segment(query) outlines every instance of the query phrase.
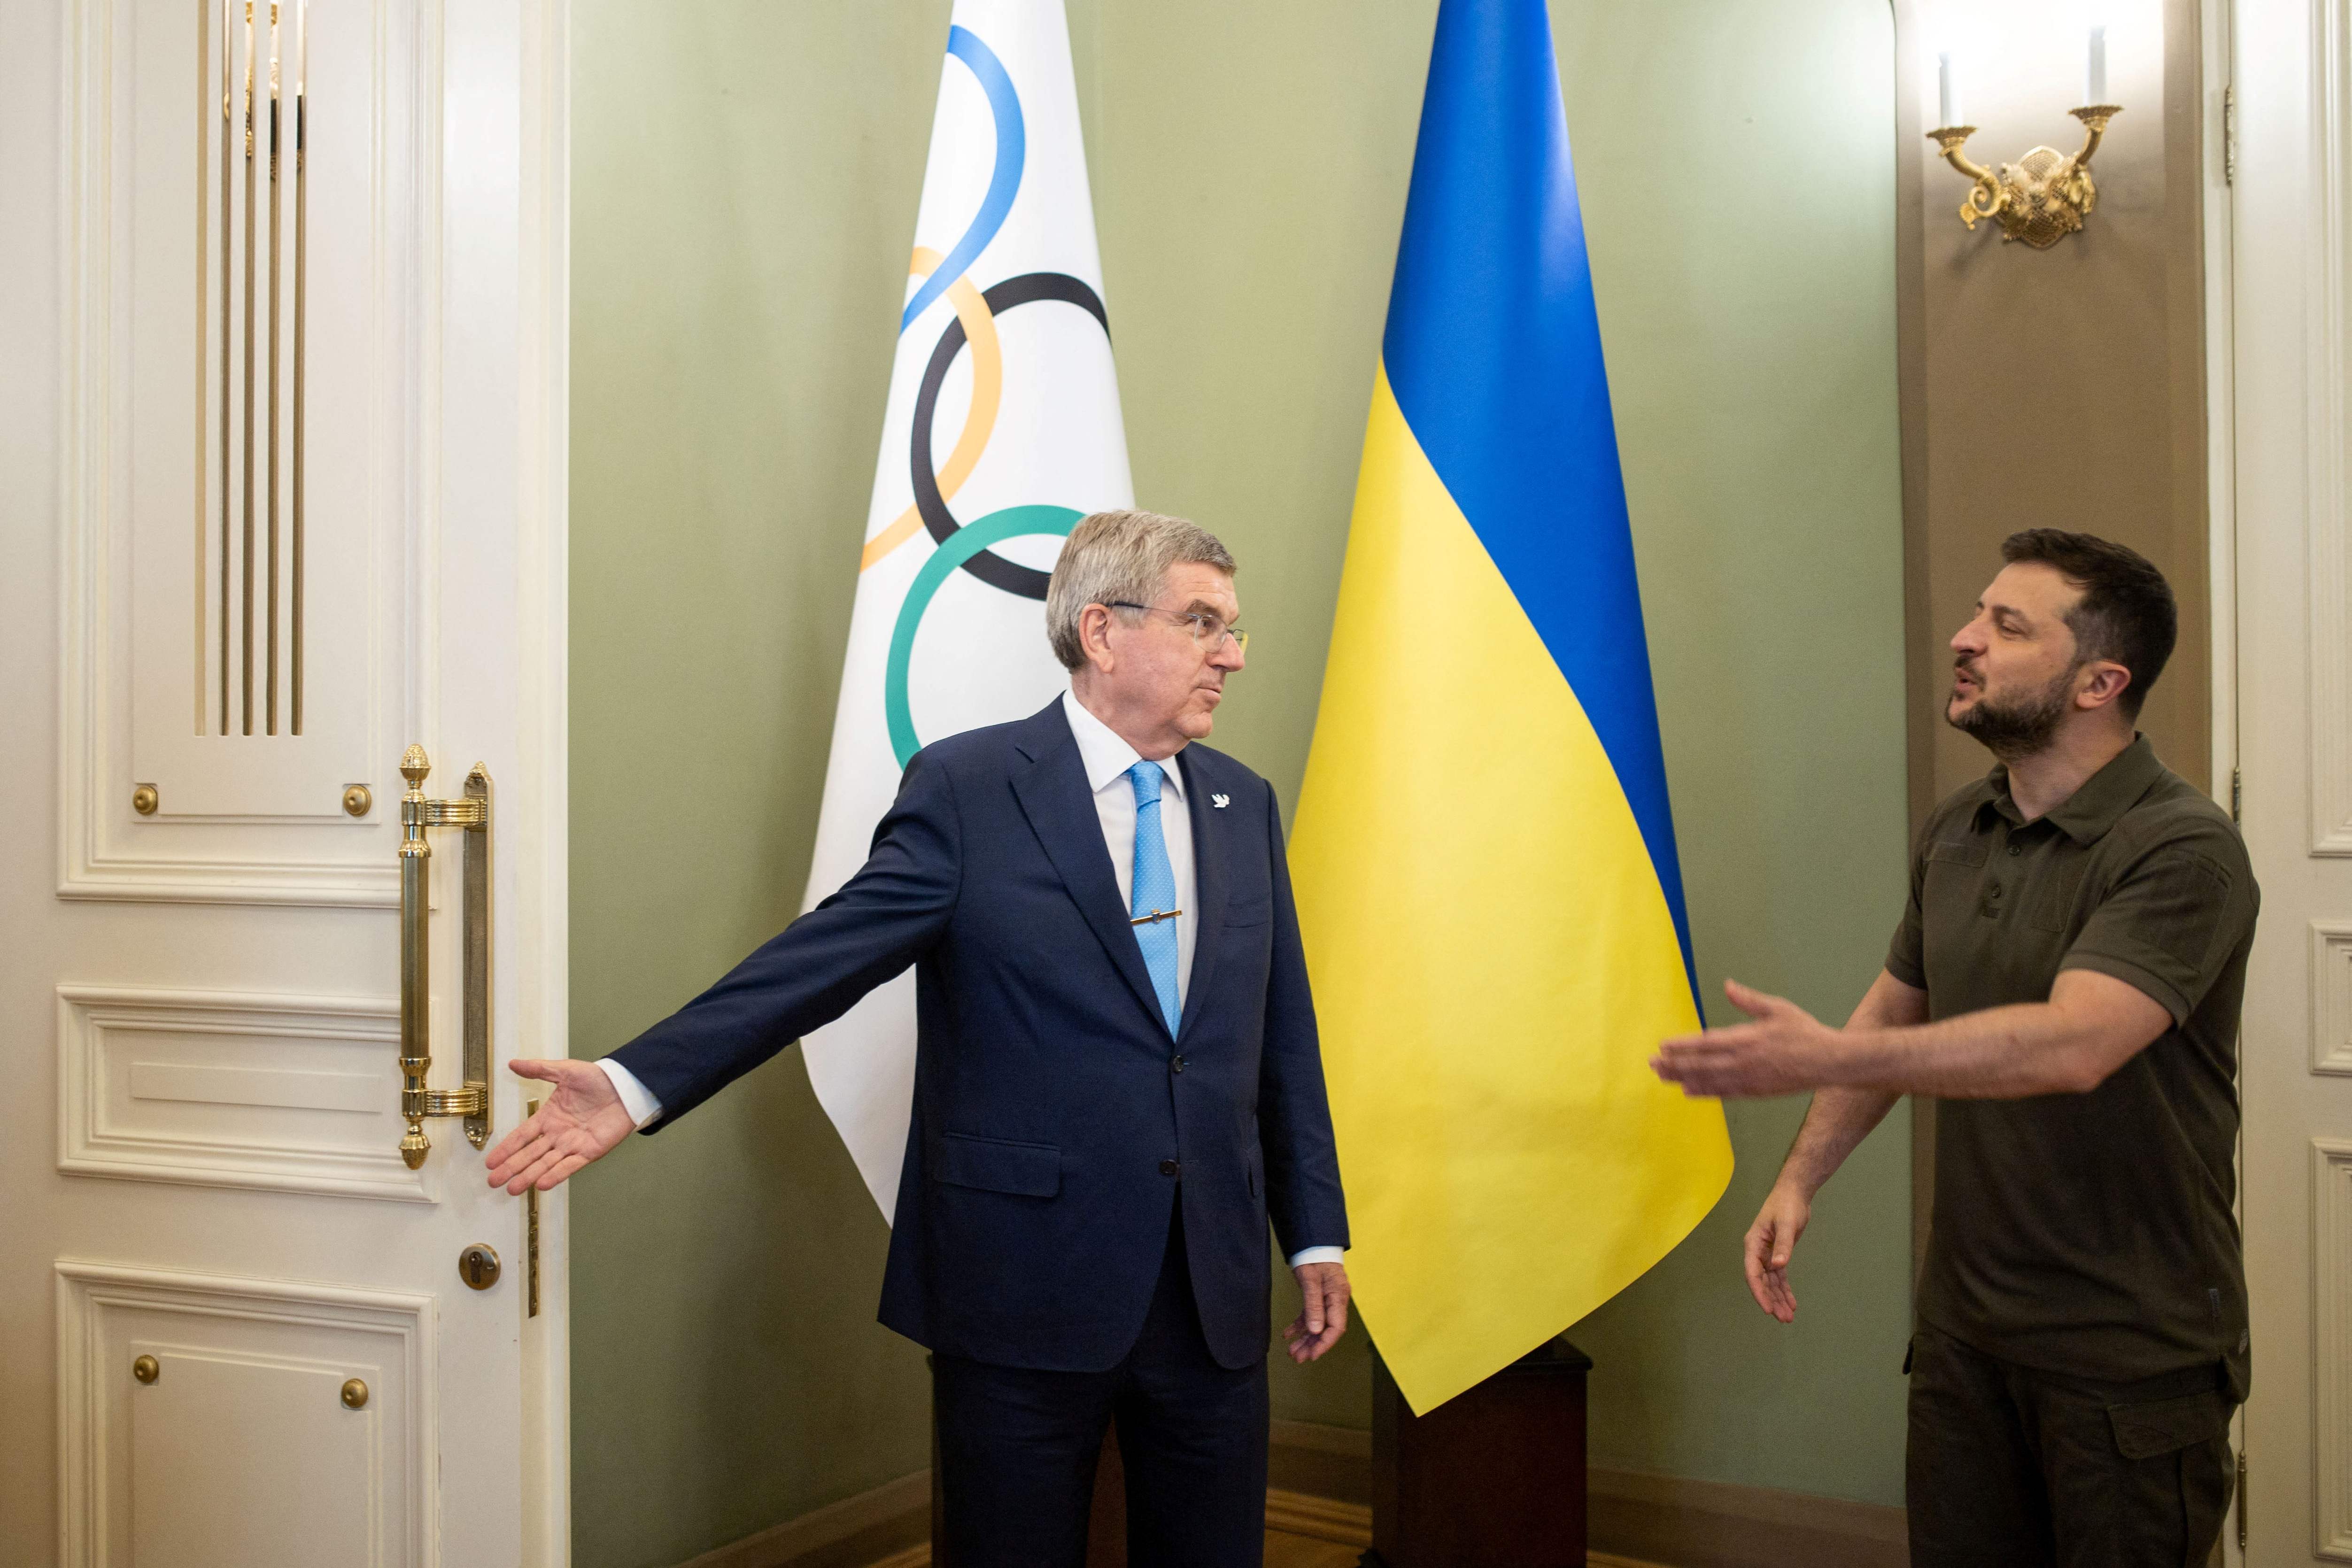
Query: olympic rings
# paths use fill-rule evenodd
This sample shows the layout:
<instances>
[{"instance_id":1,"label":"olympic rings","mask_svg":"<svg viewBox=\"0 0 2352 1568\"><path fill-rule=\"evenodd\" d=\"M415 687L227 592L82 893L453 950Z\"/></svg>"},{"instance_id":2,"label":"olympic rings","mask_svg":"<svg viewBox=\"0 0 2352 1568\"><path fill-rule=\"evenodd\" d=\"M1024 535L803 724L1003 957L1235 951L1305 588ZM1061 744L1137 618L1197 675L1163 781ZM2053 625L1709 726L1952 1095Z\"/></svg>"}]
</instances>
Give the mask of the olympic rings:
<instances>
[{"instance_id":1,"label":"olympic rings","mask_svg":"<svg viewBox=\"0 0 2352 1568\"><path fill-rule=\"evenodd\" d=\"M887 732L898 764L903 769L921 746L913 724L908 697L908 674L915 635L933 596L954 570L987 555L988 547L1027 535L1065 538L1084 514L1071 507L1035 504L1003 508L952 529L919 571L901 603L887 655L884 695Z\"/></svg>"},{"instance_id":2,"label":"olympic rings","mask_svg":"<svg viewBox=\"0 0 2352 1568\"><path fill-rule=\"evenodd\" d=\"M910 428L910 475L916 508L935 541L944 547L961 527L948 507L932 464L932 425L938 397L950 366L966 343L964 324L960 318L946 327L920 383ZM981 296L993 317L1028 302L1058 301L1084 308L1108 332L1106 311L1098 297L1086 282L1066 274L1044 272L1019 275L996 284ZM1019 565L982 549L964 561L964 570L1003 591L1042 601L1051 573Z\"/></svg>"}]
</instances>

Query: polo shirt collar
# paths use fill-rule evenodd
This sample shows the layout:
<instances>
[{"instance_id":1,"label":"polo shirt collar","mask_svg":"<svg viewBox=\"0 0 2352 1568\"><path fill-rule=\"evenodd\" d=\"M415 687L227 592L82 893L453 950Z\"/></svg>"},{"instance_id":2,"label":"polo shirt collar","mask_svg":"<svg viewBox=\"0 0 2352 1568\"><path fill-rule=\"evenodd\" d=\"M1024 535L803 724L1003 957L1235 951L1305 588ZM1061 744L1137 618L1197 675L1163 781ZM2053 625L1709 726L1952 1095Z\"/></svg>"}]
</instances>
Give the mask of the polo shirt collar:
<instances>
[{"instance_id":1,"label":"polo shirt collar","mask_svg":"<svg viewBox=\"0 0 2352 1568\"><path fill-rule=\"evenodd\" d=\"M1129 743L1081 704L1072 691L1066 690L1061 701L1077 745L1090 793L1097 792L1129 771L1141 758ZM1184 774L1172 757L1160 763L1167 786L1181 802L1184 798Z\"/></svg>"},{"instance_id":2,"label":"polo shirt collar","mask_svg":"<svg viewBox=\"0 0 2352 1568\"><path fill-rule=\"evenodd\" d=\"M2145 737L2137 733L2132 743L2084 783L2074 794L2046 814L2044 819L2079 844L2089 845L2105 835L2127 810L2140 800L2159 777L2163 768ZM2007 765L1997 765L1987 779L1992 794L1985 805L2017 825L2025 821L2011 795Z\"/></svg>"}]
</instances>

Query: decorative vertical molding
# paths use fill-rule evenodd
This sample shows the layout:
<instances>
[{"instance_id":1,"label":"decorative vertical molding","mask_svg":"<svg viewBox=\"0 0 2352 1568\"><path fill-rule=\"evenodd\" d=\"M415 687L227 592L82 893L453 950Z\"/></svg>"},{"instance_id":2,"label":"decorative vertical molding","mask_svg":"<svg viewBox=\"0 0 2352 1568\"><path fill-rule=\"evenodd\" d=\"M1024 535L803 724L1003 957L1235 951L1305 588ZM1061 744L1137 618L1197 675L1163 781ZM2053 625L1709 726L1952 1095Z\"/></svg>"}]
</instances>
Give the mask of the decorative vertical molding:
<instances>
[{"instance_id":1,"label":"decorative vertical molding","mask_svg":"<svg viewBox=\"0 0 2352 1568\"><path fill-rule=\"evenodd\" d=\"M570 243L570 7L565 0L526 0L521 8L520 266L519 357L521 365L517 567L521 728L516 747L532 802L513 841L521 929L509 966L525 1038L559 1043L569 1039L568 822ZM571 1562L572 1538L568 1184L541 1197L541 1314L527 1320L523 1338L522 1523L524 1562L552 1567Z\"/></svg>"},{"instance_id":2,"label":"decorative vertical molding","mask_svg":"<svg viewBox=\"0 0 2352 1568\"><path fill-rule=\"evenodd\" d=\"M2313 1322L2315 1340L2314 1462L2316 1502L2313 1543L2314 1552L2329 1560L2352 1563L2352 1142L2317 1138L2313 1145Z\"/></svg>"},{"instance_id":3,"label":"decorative vertical molding","mask_svg":"<svg viewBox=\"0 0 2352 1568\"><path fill-rule=\"evenodd\" d=\"M2313 434L2309 442L2308 629L2312 656L2310 674L2309 779L2311 853L2352 856L2352 576L2347 576L2346 483L2347 474L2347 255L2344 236L2348 180L2352 182L2352 121L2347 121L2347 92L2352 92L2351 23L2345 0L2324 0L2314 7L2315 188L2310 210L2312 313L2307 395Z\"/></svg>"},{"instance_id":4,"label":"decorative vertical molding","mask_svg":"<svg viewBox=\"0 0 2352 1568\"><path fill-rule=\"evenodd\" d=\"M2200 5L2195 11L2200 54L2200 120L2207 140L2198 160L2200 196L2206 447L2210 713L2210 794L2224 800L2239 768L2237 480L2235 285L2230 110L2234 87L2231 26L2226 5Z\"/></svg>"}]
</instances>

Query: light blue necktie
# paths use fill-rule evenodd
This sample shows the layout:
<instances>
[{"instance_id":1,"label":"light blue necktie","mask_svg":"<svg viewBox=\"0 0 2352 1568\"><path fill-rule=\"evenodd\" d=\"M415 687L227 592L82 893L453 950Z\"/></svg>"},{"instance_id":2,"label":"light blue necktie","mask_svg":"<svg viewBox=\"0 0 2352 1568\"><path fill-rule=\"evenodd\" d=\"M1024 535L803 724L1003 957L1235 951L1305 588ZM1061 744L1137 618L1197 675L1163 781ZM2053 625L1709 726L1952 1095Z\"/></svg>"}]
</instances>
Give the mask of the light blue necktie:
<instances>
[{"instance_id":1,"label":"light blue necktie","mask_svg":"<svg viewBox=\"0 0 2352 1568\"><path fill-rule=\"evenodd\" d=\"M1179 954L1176 924L1176 883L1165 843L1160 808L1164 771L1155 761L1140 760L1127 771L1137 802L1130 904L1130 916L1147 923L1132 925L1171 1037L1179 1032L1181 1015L1178 988Z\"/></svg>"}]
</instances>

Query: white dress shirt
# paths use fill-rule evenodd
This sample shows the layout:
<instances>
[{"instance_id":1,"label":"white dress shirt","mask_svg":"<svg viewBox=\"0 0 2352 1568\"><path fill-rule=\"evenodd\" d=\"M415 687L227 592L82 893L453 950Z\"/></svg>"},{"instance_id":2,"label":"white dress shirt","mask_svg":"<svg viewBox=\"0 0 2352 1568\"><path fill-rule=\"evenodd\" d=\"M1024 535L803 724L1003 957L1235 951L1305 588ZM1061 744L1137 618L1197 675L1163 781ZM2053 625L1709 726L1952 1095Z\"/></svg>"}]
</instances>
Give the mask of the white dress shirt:
<instances>
[{"instance_id":1,"label":"white dress shirt","mask_svg":"<svg viewBox=\"0 0 2352 1568\"><path fill-rule=\"evenodd\" d=\"M1074 735L1117 880L1122 909L1130 905L1137 812L1133 785L1127 776L1141 756L1124 739L1066 690L1061 702ZM1176 758L1163 760L1161 831L1173 874L1177 898L1178 991L1180 1013L1188 992L1197 931L1195 855L1184 776ZM645 1127L662 1113L661 1103L624 1066L609 1057L597 1061L637 1126ZM1340 1262L1344 1252L1338 1247L1309 1247L1288 1259L1293 1269L1311 1262Z\"/></svg>"}]
</instances>

